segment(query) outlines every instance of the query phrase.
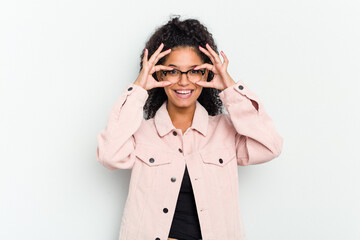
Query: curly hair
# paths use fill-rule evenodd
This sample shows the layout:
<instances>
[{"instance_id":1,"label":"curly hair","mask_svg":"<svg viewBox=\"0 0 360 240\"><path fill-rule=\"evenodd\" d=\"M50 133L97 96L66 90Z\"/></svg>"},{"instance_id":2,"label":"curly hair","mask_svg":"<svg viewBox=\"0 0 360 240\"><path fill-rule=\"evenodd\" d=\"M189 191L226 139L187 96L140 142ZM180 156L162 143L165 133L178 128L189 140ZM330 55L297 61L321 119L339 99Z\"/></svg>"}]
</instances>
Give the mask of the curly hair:
<instances>
[{"instance_id":1,"label":"curly hair","mask_svg":"<svg viewBox=\"0 0 360 240\"><path fill-rule=\"evenodd\" d=\"M203 62L212 64L210 58L199 50L198 46L200 45L205 48L207 42L213 50L218 54L217 46L211 34L204 25L200 23L198 19L187 19L183 21L179 20L180 15L173 16L170 16L170 20L164 25L157 28L146 44L145 48L147 48L149 57L155 52L162 42L164 45L163 49L166 49L178 47L192 47L201 58ZM207 111L209 115L214 116L223 113L223 104L219 97L220 90L213 88L206 88L204 87L197 100ZM145 119L149 119L154 117L156 112L167 98L164 88L160 87L148 90L149 95L143 109L145 114ZM156 65L160 65L167 60L167 55L157 61ZM212 80L214 76L213 72L209 71L207 80L208 82ZM145 52L143 51L140 57L140 73L142 69L142 62ZM152 76L158 81L155 71Z\"/></svg>"}]
</instances>

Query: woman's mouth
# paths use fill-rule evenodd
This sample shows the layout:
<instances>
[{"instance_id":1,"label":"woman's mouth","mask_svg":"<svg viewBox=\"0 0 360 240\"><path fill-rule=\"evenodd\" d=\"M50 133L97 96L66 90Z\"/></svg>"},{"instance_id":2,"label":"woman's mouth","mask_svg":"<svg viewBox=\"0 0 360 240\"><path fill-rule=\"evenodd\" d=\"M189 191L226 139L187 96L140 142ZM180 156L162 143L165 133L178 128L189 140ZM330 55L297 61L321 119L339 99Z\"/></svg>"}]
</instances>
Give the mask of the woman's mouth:
<instances>
[{"instance_id":1,"label":"woman's mouth","mask_svg":"<svg viewBox=\"0 0 360 240\"><path fill-rule=\"evenodd\" d=\"M174 90L176 96L180 98L185 99L190 98L194 90Z\"/></svg>"}]
</instances>

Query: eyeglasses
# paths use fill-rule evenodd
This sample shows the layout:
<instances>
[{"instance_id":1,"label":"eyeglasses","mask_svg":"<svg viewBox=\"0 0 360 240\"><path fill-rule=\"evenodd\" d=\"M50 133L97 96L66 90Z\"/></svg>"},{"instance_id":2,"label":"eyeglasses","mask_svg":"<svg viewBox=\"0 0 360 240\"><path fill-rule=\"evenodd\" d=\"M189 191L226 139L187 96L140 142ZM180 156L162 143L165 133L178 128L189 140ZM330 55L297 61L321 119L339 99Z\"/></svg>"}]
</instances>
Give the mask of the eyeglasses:
<instances>
[{"instance_id":1,"label":"eyeglasses","mask_svg":"<svg viewBox=\"0 0 360 240\"><path fill-rule=\"evenodd\" d=\"M193 82L194 83L203 79L203 75L205 74L205 70L197 70L191 69L185 72L183 72L177 69L172 69L174 70L162 70L163 75L162 78L163 79L171 82L174 83L178 82L181 78L182 74L186 74L189 81Z\"/></svg>"}]
</instances>

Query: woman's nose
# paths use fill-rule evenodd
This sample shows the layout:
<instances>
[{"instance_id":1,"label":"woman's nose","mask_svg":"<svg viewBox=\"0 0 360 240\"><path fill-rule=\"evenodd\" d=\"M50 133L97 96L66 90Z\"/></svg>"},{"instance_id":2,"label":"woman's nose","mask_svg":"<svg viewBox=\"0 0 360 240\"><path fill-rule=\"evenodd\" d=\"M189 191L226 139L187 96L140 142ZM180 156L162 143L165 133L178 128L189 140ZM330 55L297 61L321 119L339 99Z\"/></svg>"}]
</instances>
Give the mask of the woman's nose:
<instances>
[{"instance_id":1,"label":"woman's nose","mask_svg":"<svg viewBox=\"0 0 360 240\"><path fill-rule=\"evenodd\" d=\"M184 73L182 74L181 74L179 82L179 84L184 85L191 83L190 82L187 76L188 75Z\"/></svg>"}]
</instances>

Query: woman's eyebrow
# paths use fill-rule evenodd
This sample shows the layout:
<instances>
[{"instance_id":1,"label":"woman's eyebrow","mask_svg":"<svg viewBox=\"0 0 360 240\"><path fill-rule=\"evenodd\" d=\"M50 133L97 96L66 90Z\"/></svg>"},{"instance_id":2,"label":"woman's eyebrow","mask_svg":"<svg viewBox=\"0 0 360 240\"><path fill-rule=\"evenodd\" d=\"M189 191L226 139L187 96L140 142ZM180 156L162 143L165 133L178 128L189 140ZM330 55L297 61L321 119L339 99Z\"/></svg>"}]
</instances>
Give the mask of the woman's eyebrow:
<instances>
[{"instance_id":1,"label":"woman's eyebrow","mask_svg":"<svg viewBox=\"0 0 360 240\"><path fill-rule=\"evenodd\" d=\"M168 66L172 66L177 67L177 66L173 64L169 64ZM191 68L199 65L193 65L191 66L189 67Z\"/></svg>"}]
</instances>

